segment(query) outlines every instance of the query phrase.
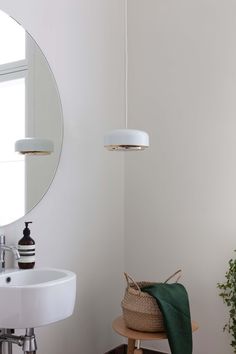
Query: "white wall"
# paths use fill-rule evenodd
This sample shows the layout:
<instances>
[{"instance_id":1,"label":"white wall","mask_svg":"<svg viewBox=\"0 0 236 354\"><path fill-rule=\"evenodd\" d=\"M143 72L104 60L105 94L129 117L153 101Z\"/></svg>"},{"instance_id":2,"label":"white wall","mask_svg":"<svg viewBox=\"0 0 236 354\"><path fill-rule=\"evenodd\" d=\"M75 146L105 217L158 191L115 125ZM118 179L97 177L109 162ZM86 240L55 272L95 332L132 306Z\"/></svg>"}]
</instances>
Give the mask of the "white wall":
<instances>
[{"instance_id":1,"label":"white wall","mask_svg":"<svg viewBox=\"0 0 236 354\"><path fill-rule=\"evenodd\" d=\"M53 325L37 330L39 348L38 353L63 354L101 354L121 341L112 331L111 326L112 319L120 312L120 301L123 290L123 224L123 154L112 155L103 149L103 135L105 130L121 125L123 92L123 67L122 4L116 0L62 0L58 1L0 0L0 8L21 22L39 44L51 65L60 91L64 115L64 140L62 156L56 177L48 193L34 210L25 218L1 229L0 233L5 233L9 244L17 242L22 234L24 219L33 220L32 233L37 245L37 266L50 266L70 269L78 273L78 299L73 317Z\"/></svg>"},{"instance_id":2,"label":"white wall","mask_svg":"<svg viewBox=\"0 0 236 354\"><path fill-rule=\"evenodd\" d=\"M183 281L189 291L193 318L199 322L201 328L194 337L195 354L216 353L231 353L228 337L221 330L227 315L216 290L216 282L223 280L226 264L235 246L236 172L235 155L236 70L235 20L236 5L233 1L189 0L170 1L142 0L130 0L130 110L129 127L148 129L153 147L144 153L126 155L125 198L126 224L126 270L137 278L162 280L179 267L184 271ZM65 122L65 131L63 151L57 175L47 195L27 218L34 221L32 231L37 243L37 265L71 268L78 273L78 301L74 316L68 320L37 330L39 341L39 353L101 354L120 341L111 331L111 320L119 311L119 305L123 290L122 280L124 243L123 238L123 158L121 154L111 155L102 149L103 130L122 125L123 74L122 5L119 0L62 0L58 1L0 0L0 7L21 22L35 38L47 57L57 80L62 100ZM15 243L21 236L23 219L0 230L6 234L9 243Z\"/></svg>"},{"instance_id":3,"label":"white wall","mask_svg":"<svg viewBox=\"0 0 236 354\"><path fill-rule=\"evenodd\" d=\"M154 0L130 0L130 62L130 113L129 126L150 131L151 146L149 150L140 154L127 154L125 167L126 227L126 270L138 279L162 280L179 268L184 269L182 281L188 289L191 303L192 318L200 323L200 329L194 336L194 354L232 354L229 337L221 332L226 319L226 311L216 288L217 281L223 281L228 261L233 255L235 247L236 221L235 217L236 203L236 52L236 2L229 0L223 1L201 0L158 1ZM155 347L168 348L163 344Z\"/></svg>"}]
</instances>

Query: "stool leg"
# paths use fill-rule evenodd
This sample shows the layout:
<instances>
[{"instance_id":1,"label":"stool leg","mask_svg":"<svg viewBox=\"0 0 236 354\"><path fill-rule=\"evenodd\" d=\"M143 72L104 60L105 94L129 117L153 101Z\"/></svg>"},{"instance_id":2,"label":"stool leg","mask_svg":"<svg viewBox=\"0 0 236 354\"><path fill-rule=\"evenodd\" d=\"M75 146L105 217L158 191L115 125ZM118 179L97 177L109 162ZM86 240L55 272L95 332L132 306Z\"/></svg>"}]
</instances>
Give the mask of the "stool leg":
<instances>
[{"instance_id":1,"label":"stool leg","mask_svg":"<svg viewBox=\"0 0 236 354\"><path fill-rule=\"evenodd\" d=\"M134 351L134 354L143 354L143 350L141 348L141 342L139 339L137 342L137 347Z\"/></svg>"},{"instance_id":2,"label":"stool leg","mask_svg":"<svg viewBox=\"0 0 236 354\"><path fill-rule=\"evenodd\" d=\"M135 346L135 340L133 339L128 338L128 349L127 354L134 354Z\"/></svg>"}]
</instances>

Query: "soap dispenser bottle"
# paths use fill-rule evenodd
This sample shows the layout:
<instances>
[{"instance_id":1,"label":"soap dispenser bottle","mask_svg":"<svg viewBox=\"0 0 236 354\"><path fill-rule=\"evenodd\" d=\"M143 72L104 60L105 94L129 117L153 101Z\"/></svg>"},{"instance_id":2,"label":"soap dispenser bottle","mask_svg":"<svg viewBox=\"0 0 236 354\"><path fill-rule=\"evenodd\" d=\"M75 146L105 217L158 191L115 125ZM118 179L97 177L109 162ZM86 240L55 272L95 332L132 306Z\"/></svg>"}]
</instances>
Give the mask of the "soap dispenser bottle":
<instances>
[{"instance_id":1,"label":"soap dispenser bottle","mask_svg":"<svg viewBox=\"0 0 236 354\"><path fill-rule=\"evenodd\" d=\"M35 262L35 242L30 236L30 230L28 226L28 225L33 222L25 222L25 228L23 231L23 236L18 243L18 249L20 256L18 263L20 269L30 269L34 268Z\"/></svg>"}]
</instances>

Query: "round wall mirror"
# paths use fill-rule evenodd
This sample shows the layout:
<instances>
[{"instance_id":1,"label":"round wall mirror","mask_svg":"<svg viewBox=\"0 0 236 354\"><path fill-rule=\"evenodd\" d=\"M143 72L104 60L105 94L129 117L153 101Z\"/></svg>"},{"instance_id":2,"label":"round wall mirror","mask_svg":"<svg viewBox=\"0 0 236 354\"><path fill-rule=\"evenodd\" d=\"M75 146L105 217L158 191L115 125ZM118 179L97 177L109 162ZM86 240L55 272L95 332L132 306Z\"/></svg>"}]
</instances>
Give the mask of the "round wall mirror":
<instances>
[{"instance_id":1,"label":"round wall mirror","mask_svg":"<svg viewBox=\"0 0 236 354\"><path fill-rule=\"evenodd\" d=\"M8 224L18 219L28 213L41 199L48 189L54 177L59 162L61 150L63 133L63 124L61 104L57 86L51 70L45 57L36 43L23 27L5 13L0 10L0 135L0 226ZM20 151L20 147L24 145L25 141L27 147L24 151ZM48 147L45 154L44 143ZM29 143L34 147L28 147Z\"/></svg>"}]
</instances>

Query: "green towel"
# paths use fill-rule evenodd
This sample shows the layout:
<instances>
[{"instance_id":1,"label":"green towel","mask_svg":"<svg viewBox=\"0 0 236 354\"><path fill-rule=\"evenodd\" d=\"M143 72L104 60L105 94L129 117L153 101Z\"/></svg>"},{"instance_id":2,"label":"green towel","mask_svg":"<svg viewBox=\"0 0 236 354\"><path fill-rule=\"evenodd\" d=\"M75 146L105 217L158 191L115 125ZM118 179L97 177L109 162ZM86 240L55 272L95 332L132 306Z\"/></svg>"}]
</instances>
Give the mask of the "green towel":
<instances>
[{"instance_id":1,"label":"green towel","mask_svg":"<svg viewBox=\"0 0 236 354\"><path fill-rule=\"evenodd\" d=\"M188 297L187 292L183 285L178 283L170 284L160 283L149 286L142 288L142 291L146 292L155 298L163 315L164 323L167 334L167 336L172 354L192 354L192 333L190 313Z\"/></svg>"}]
</instances>

